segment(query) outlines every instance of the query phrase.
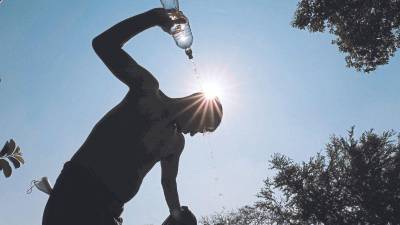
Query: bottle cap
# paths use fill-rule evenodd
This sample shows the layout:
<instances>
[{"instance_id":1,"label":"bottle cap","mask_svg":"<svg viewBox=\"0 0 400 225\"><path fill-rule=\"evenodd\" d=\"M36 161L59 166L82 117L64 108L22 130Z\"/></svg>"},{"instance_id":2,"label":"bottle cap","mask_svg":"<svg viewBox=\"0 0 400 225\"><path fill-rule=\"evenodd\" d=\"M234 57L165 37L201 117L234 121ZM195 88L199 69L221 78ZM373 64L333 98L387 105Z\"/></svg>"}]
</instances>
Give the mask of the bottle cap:
<instances>
[{"instance_id":1,"label":"bottle cap","mask_svg":"<svg viewBox=\"0 0 400 225\"><path fill-rule=\"evenodd\" d=\"M193 59L193 54L191 48L189 48L185 50L185 52L189 59Z\"/></svg>"}]
</instances>

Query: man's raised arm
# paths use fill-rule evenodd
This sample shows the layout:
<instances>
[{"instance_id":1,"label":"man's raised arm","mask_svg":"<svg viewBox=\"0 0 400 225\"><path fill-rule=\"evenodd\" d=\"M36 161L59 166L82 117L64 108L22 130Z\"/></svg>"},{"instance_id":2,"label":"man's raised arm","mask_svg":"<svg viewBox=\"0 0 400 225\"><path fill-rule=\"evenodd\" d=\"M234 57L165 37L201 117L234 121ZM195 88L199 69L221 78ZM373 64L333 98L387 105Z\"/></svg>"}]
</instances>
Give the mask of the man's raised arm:
<instances>
[{"instance_id":1,"label":"man's raised arm","mask_svg":"<svg viewBox=\"0 0 400 225\"><path fill-rule=\"evenodd\" d=\"M122 48L127 41L139 33L147 29L158 25L163 27L171 23L168 17L163 9L154 9L127 19L115 25L93 39L92 45L96 53L115 76L130 87L141 87L147 84L154 84L155 78L145 69L135 62Z\"/></svg>"}]
</instances>

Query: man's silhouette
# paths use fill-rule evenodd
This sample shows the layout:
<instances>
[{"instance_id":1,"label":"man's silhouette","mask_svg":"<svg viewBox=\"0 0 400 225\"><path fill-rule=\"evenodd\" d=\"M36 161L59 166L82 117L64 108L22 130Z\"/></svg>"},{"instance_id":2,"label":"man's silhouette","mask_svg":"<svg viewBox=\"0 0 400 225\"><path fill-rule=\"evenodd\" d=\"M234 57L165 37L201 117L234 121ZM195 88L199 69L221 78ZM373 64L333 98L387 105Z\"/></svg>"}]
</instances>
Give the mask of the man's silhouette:
<instances>
[{"instance_id":1,"label":"man's silhouette","mask_svg":"<svg viewBox=\"0 0 400 225\"><path fill-rule=\"evenodd\" d=\"M166 32L172 26L172 22L163 9L155 9L127 19L117 24L93 39L93 47L95 51L112 73L129 87L129 91L123 100L103 117L95 126L87 139L70 161L65 164L63 170L57 180L46 206L43 218L43 225L109 225L121 223L120 215L124 204L134 197L138 191L144 177L157 162L161 162L162 174L161 180L166 201L171 213L171 217L178 220L183 212L178 196L176 180L180 155L184 147L185 141L183 134L193 135L200 132L213 132L218 126L222 117L222 107L218 99L207 100L201 92L182 98L169 98L160 90L157 79L149 72L134 61L122 48L127 41L142 31L155 26L161 26Z\"/></svg>"}]
</instances>

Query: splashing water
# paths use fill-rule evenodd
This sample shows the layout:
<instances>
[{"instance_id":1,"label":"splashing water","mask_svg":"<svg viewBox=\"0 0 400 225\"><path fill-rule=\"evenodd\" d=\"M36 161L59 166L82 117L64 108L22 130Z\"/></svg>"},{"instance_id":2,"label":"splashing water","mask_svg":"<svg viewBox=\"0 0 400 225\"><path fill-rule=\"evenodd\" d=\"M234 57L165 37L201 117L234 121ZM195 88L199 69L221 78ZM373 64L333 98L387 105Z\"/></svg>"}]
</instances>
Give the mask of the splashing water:
<instances>
[{"instance_id":1,"label":"splashing water","mask_svg":"<svg viewBox=\"0 0 400 225\"><path fill-rule=\"evenodd\" d=\"M210 158L210 162L211 170L213 171L214 175L214 180L213 178L215 189L216 190L220 179L217 173L217 166L215 161L213 144L212 146L210 139L211 133L203 131L203 135L204 139L209 150ZM202 91L204 92L205 90L202 78L201 78L197 65L193 59L190 59L192 66L195 78L199 85ZM218 193L217 195L222 201L224 197L223 193Z\"/></svg>"},{"instance_id":2,"label":"splashing water","mask_svg":"<svg viewBox=\"0 0 400 225\"><path fill-rule=\"evenodd\" d=\"M192 64L195 75L199 75L198 74L197 66L194 60L192 59L190 59L190 60Z\"/></svg>"},{"instance_id":3,"label":"splashing water","mask_svg":"<svg viewBox=\"0 0 400 225\"><path fill-rule=\"evenodd\" d=\"M202 91L203 91L204 88L203 87L202 80L200 76L200 73L198 71L197 65L193 59L190 59L190 60L192 64L193 69L195 78L197 81Z\"/></svg>"}]
</instances>

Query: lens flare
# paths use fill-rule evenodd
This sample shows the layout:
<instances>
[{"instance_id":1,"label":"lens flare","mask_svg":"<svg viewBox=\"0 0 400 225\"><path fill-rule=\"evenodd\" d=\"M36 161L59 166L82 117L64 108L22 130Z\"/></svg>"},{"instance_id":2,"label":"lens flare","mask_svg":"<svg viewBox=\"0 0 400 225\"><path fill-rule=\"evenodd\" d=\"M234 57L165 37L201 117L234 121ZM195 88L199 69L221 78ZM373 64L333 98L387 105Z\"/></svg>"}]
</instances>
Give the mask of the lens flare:
<instances>
[{"instance_id":1,"label":"lens flare","mask_svg":"<svg viewBox=\"0 0 400 225\"><path fill-rule=\"evenodd\" d=\"M209 80L202 82L202 90L204 93L206 99L211 100L216 98L217 97L221 97L223 93L222 88L216 81Z\"/></svg>"}]
</instances>

